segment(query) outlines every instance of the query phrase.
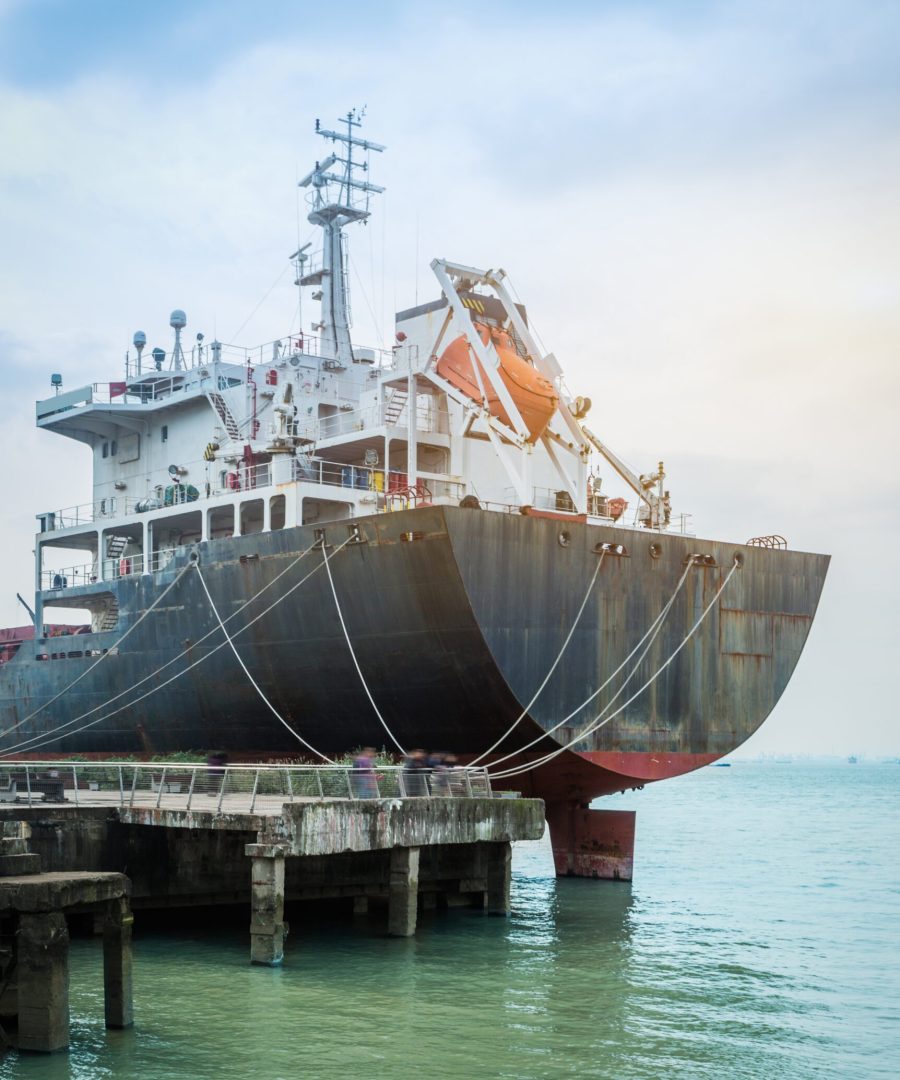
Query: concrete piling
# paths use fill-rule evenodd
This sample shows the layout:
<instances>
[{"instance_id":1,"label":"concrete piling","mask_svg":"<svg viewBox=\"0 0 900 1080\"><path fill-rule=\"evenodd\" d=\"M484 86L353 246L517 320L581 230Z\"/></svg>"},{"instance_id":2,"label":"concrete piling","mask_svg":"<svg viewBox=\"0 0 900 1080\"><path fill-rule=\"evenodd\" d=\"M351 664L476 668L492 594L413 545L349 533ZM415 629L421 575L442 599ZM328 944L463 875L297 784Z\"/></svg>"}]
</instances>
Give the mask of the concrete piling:
<instances>
[{"instance_id":1,"label":"concrete piling","mask_svg":"<svg viewBox=\"0 0 900 1080\"><path fill-rule=\"evenodd\" d=\"M388 916L388 934L394 937L409 937L414 935L416 927L419 866L419 847L398 847L391 849Z\"/></svg>"},{"instance_id":2,"label":"concrete piling","mask_svg":"<svg viewBox=\"0 0 900 1080\"><path fill-rule=\"evenodd\" d=\"M489 915L506 916L510 915L511 873L512 854L511 843L490 844L487 853L487 898L486 906Z\"/></svg>"},{"instance_id":3,"label":"concrete piling","mask_svg":"<svg viewBox=\"0 0 900 1080\"><path fill-rule=\"evenodd\" d=\"M132 932L133 919L127 899L121 898L107 903L103 915L103 950L105 1017L106 1028L123 1029L133 1026L133 987Z\"/></svg>"},{"instance_id":4,"label":"concrete piling","mask_svg":"<svg viewBox=\"0 0 900 1080\"><path fill-rule=\"evenodd\" d=\"M282 963L284 954L285 925L284 920L285 851L275 845L247 845L247 853L251 858L252 883L251 888L251 963L266 966L276 966Z\"/></svg>"},{"instance_id":5,"label":"concrete piling","mask_svg":"<svg viewBox=\"0 0 900 1080\"><path fill-rule=\"evenodd\" d=\"M19 918L18 951L18 1047L22 1050L50 1052L66 1049L69 1044L69 990L68 967L69 937L65 916L60 911L22 912Z\"/></svg>"}]
</instances>

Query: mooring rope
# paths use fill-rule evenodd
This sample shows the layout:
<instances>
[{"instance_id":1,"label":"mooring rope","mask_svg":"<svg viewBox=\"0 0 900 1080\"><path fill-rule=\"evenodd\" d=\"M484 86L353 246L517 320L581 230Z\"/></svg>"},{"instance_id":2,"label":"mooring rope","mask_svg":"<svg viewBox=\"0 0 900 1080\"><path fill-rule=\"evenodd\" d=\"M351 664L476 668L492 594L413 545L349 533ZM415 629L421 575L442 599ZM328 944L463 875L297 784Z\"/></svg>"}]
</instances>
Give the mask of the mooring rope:
<instances>
[{"instance_id":1,"label":"mooring rope","mask_svg":"<svg viewBox=\"0 0 900 1080\"><path fill-rule=\"evenodd\" d=\"M6 748L0 754L0 758L27 747L38 749L55 739L61 732L133 691L184 657L187 649L135 683L106 701L52 729ZM66 733L67 736L78 734L138 704L164 688L194 668L205 662L228 644L224 641L187 666L145 693L110 712ZM238 637L266 615L299 588L322 567L317 563L313 569L234 633L232 637ZM304 558L313 549L314 545L304 551L255 594L224 620L227 623L239 614ZM194 648L219 631L217 625L190 647ZM343 548L351 538L349 538L335 549L335 553Z\"/></svg>"},{"instance_id":2,"label":"mooring rope","mask_svg":"<svg viewBox=\"0 0 900 1080\"><path fill-rule=\"evenodd\" d=\"M313 746L298 733L278 711L261 688L247 667L225 625L221 617L206 583L198 562L197 567L197 573L204 591L221 630L246 676L264 703L280 723L306 748L329 764L336 764L333 760Z\"/></svg>"},{"instance_id":3,"label":"mooring rope","mask_svg":"<svg viewBox=\"0 0 900 1080\"><path fill-rule=\"evenodd\" d=\"M0 739L13 732L33 718L60 698L98 666L126 639L169 593L192 566L189 562L180 570L176 576L145 611L140 616L119 638L90 665L66 686L46 702L10 727L0 732Z\"/></svg>"},{"instance_id":4,"label":"mooring rope","mask_svg":"<svg viewBox=\"0 0 900 1080\"><path fill-rule=\"evenodd\" d=\"M498 738L495 743L470 762L469 766L475 766L491 753L510 735L529 712L546 686L561 660L569 644L586 606L598 577L606 552L605 548L601 552L589 584L571 627L568 632L558 653L546 675L531 699L505 733Z\"/></svg>"},{"instance_id":5,"label":"mooring rope","mask_svg":"<svg viewBox=\"0 0 900 1080\"><path fill-rule=\"evenodd\" d=\"M508 778L524 774L547 763L566 751L571 750L574 745L604 726L621 713L649 687L672 663L694 634L718 600L731 578L741 564L736 557L731 569L709 603L678 646L657 670L633 695L611 714L601 720L602 711L590 725L567 744L559 747L541 758L518 767L491 774L493 779Z\"/></svg>"},{"instance_id":6,"label":"mooring rope","mask_svg":"<svg viewBox=\"0 0 900 1080\"><path fill-rule=\"evenodd\" d=\"M406 751L394 735L377 706L361 669L347 629L331 571L326 545L323 540L322 548L323 560L341 627L355 668L367 697L384 730L401 753L405 755Z\"/></svg>"},{"instance_id":7,"label":"mooring rope","mask_svg":"<svg viewBox=\"0 0 900 1080\"><path fill-rule=\"evenodd\" d=\"M600 714L601 716L622 692L656 639L668 614L694 563L692 560L686 566L671 596L644 634L631 651L609 677L580 704L561 720L551 728L545 731L525 745L493 761L489 767L494 768L503 762L524 752L566 724L601 693L626 666L646 642L646 646L617 693Z\"/></svg>"}]
</instances>

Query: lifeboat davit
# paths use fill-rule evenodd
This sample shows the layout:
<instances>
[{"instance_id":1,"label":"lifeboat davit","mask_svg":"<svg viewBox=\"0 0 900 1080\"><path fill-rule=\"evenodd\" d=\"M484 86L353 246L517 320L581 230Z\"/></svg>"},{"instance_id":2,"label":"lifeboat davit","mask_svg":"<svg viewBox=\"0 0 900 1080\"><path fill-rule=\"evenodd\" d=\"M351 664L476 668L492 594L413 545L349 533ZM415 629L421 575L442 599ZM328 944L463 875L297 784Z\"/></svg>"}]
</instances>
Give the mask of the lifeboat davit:
<instances>
[{"instance_id":1,"label":"lifeboat davit","mask_svg":"<svg viewBox=\"0 0 900 1080\"><path fill-rule=\"evenodd\" d=\"M536 443L547 427L558 405L558 396L553 384L517 353L510 335L501 329L475 322L474 326L485 345L492 342L500 360L500 376L518 409L529 431L528 442ZM435 368L441 377L475 401L481 402L482 396L473 364L478 362L490 414L511 427L509 416L484 373L483 367L470 350L466 334L462 334L452 341L442 353Z\"/></svg>"}]
</instances>

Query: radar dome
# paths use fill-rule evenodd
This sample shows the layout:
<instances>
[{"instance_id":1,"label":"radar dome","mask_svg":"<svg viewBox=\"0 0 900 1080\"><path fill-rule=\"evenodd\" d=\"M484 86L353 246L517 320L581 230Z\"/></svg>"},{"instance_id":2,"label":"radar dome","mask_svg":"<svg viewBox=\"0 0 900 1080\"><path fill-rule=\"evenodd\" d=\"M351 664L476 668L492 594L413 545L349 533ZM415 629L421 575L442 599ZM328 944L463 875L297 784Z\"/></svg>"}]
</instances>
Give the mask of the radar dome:
<instances>
[{"instance_id":1,"label":"radar dome","mask_svg":"<svg viewBox=\"0 0 900 1080\"><path fill-rule=\"evenodd\" d=\"M133 344L138 349L142 349L146 344L146 334L142 331L138 330L133 337Z\"/></svg>"},{"instance_id":2,"label":"radar dome","mask_svg":"<svg viewBox=\"0 0 900 1080\"><path fill-rule=\"evenodd\" d=\"M170 326L174 329L181 329L185 327L187 321L185 312L180 309L175 309L170 316Z\"/></svg>"}]
</instances>

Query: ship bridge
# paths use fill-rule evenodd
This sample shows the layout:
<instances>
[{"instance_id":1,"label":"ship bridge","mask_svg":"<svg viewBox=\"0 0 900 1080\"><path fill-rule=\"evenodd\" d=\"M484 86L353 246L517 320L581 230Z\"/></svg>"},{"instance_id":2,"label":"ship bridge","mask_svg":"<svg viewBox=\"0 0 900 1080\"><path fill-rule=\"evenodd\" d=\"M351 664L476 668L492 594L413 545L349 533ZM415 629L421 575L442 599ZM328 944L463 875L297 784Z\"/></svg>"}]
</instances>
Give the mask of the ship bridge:
<instances>
[{"instance_id":1,"label":"ship bridge","mask_svg":"<svg viewBox=\"0 0 900 1080\"><path fill-rule=\"evenodd\" d=\"M181 373L154 372L123 380L90 384L72 391L62 392L36 403L36 424L39 428L52 431L91 445L99 438L107 437L120 427L131 427L135 430L143 430L151 416L161 411L177 408L187 402L205 398L211 393L245 385L246 369L243 365L219 363L213 367L201 367Z\"/></svg>"}]
</instances>

